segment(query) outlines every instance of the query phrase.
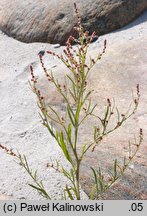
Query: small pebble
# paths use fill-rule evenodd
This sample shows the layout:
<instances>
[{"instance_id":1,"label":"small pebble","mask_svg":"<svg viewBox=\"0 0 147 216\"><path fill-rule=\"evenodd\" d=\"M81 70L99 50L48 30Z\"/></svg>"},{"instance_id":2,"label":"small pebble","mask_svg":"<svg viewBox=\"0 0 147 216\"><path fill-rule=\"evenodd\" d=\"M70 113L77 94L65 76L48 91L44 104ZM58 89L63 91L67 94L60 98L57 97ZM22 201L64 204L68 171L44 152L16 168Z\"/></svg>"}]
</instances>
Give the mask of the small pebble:
<instances>
[{"instance_id":1,"label":"small pebble","mask_svg":"<svg viewBox=\"0 0 147 216\"><path fill-rule=\"evenodd\" d=\"M21 138L25 137L25 136L27 132L24 132L19 135Z\"/></svg>"},{"instance_id":2,"label":"small pebble","mask_svg":"<svg viewBox=\"0 0 147 216\"><path fill-rule=\"evenodd\" d=\"M25 197L21 197L18 199L27 199Z\"/></svg>"},{"instance_id":3,"label":"small pebble","mask_svg":"<svg viewBox=\"0 0 147 216\"><path fill-rule=\"evenodd\" d=\"M55 48L59 48L60 46L60 44L54 44L53 47Z\"/></svg>"},{"instance_id":4,"label":"small pebble","mask_svg":"<svg viewBox=\"0 0 147 216\"><path fill-rule=\"evenodd\" d=\"M50 68L54 68L58 66L57 65L54 65Z\"/></svg>"},{"instance_id":5,"label":"small pebble","mask_svg":"<svg viewBox=\"0 0 147 216\"><path fill-rule=\"evenodd\" d=\"M130 170L131 169L134 169L134 165L129 165Z\"/></svg>"}]
</instances>

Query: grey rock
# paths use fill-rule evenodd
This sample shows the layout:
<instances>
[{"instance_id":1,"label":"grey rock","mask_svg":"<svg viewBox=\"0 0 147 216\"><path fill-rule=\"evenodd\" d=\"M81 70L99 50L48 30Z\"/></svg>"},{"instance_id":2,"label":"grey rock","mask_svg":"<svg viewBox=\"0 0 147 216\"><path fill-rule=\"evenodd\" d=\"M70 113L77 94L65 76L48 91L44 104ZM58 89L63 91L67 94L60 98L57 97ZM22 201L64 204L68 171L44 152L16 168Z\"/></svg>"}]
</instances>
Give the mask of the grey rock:
<instances>
[{"instance_id":1,"label":"grey rock","mask_svg":"<svg viewBox=\"0 0 147 216\"><path fill-rule=\"evenodd\" d=\"M0 0L0 27L6 34L19 40L25 42L37 42L60 43L61 45L65 44L65 43L70 34L73 34L73 28L76 24L77 21L74 15L73 4L74 0L69 1L67 0L59 0L61 1L53 0L40 0L42 1L34 0L35 1L29 0L22 1L18 0ZM147 1L145 0L81 0L76 0L79 9L79 13L81 14L83 26L88 30L89 30L90 34L94 31L96 31L98 35L104 34L113 30L121 27L125 25L130 22L142 13L147 7Z\"/></svg>"}]
</instances>

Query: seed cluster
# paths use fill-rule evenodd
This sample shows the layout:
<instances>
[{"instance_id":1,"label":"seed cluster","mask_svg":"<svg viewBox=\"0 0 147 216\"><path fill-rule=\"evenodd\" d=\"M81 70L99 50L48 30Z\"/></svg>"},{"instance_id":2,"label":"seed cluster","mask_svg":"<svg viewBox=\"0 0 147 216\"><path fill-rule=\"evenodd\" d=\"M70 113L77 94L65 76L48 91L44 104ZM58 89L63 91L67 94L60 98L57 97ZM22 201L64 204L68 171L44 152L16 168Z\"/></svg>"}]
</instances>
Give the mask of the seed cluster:
<instances>
[{"instance_id":1,"label":"seed cluster","mask_svg":"<svg viewBox=\"0 0 147 216\"><path fill-rule=\"evenodd\" d=\"M1 144L0 143L0 148L4 150L6 153L15 157L17 157L17 155L11 150L13 149L10 149Z\"/></svg>"}]
</instances>

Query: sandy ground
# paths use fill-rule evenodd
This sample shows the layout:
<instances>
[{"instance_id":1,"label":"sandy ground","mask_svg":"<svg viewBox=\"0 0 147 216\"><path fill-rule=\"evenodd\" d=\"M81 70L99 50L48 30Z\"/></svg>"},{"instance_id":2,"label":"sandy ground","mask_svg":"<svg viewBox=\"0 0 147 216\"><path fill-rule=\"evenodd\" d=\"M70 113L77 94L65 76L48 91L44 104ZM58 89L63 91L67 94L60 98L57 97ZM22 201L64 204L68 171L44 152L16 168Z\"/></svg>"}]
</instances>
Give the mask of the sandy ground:
<instances>
[{"instance_id":1,"label":"sandy ground","mask_svg":"<svg viewBox=\"0 0 147 216\"><path fill-rule=\"evenodd\" d=\"M56 142L42 125L38 113L38 108L36 104L36 100L34 94L32 93L28 84L28 79L30 78L29 69L29 65L33 64L34 68L38 68L39 63L37 54L41 50L45 49L57 51L59 52L63 47L55 48L54 45L39 43L26 44L13 39L0 32L0 103L0 142L8 147L12 148L27 156L30 165L34 170L37 169L48 191L52 198L57 199L61 198L61 188L63 188L67 180L60 174L51 169L46 168L46 164L52 160L56 159L61 161L68 170L69 165L63 156ZM27 183L32 183L30 178L22 168L18 166L12 158L1 151L0 152L0 199L41 199L41 197L28 186ZM108 42L108 46L110 46L118 41L128 41L134 38L139 40L142 36L147 35L147 12L146 12L132 23L121 29L112 33L100 37L99 43L100 47L104 38L107 38ZM49 67L53 67L57 64L56 59L47 56L49 63ZM98 42L91 44L90 49L97 49ZM87 198L84 194L82 198ZM41 73L38 69L38 75Z\"/></svg>"}]
</instances>

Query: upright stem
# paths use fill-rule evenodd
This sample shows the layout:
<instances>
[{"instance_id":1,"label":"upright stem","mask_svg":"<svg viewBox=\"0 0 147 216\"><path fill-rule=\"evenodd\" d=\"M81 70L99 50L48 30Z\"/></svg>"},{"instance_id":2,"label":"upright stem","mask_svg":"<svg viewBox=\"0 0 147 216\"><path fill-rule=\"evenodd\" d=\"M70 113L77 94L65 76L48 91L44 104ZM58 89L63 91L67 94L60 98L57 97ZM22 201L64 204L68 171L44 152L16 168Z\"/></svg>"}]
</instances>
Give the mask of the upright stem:
<instances>
[{"instance_id":1,"label":"upright stem","mask_svg":"<svg viewBox=\"0 0 147 216\"><path fill-rule=\"evenodd\" d=\"M77 163L76 174L76 180L77 194L77 200L80 200L80 187L79 180L80 166L80 162L78 159Z\"/></svg>"}]
</instances>

